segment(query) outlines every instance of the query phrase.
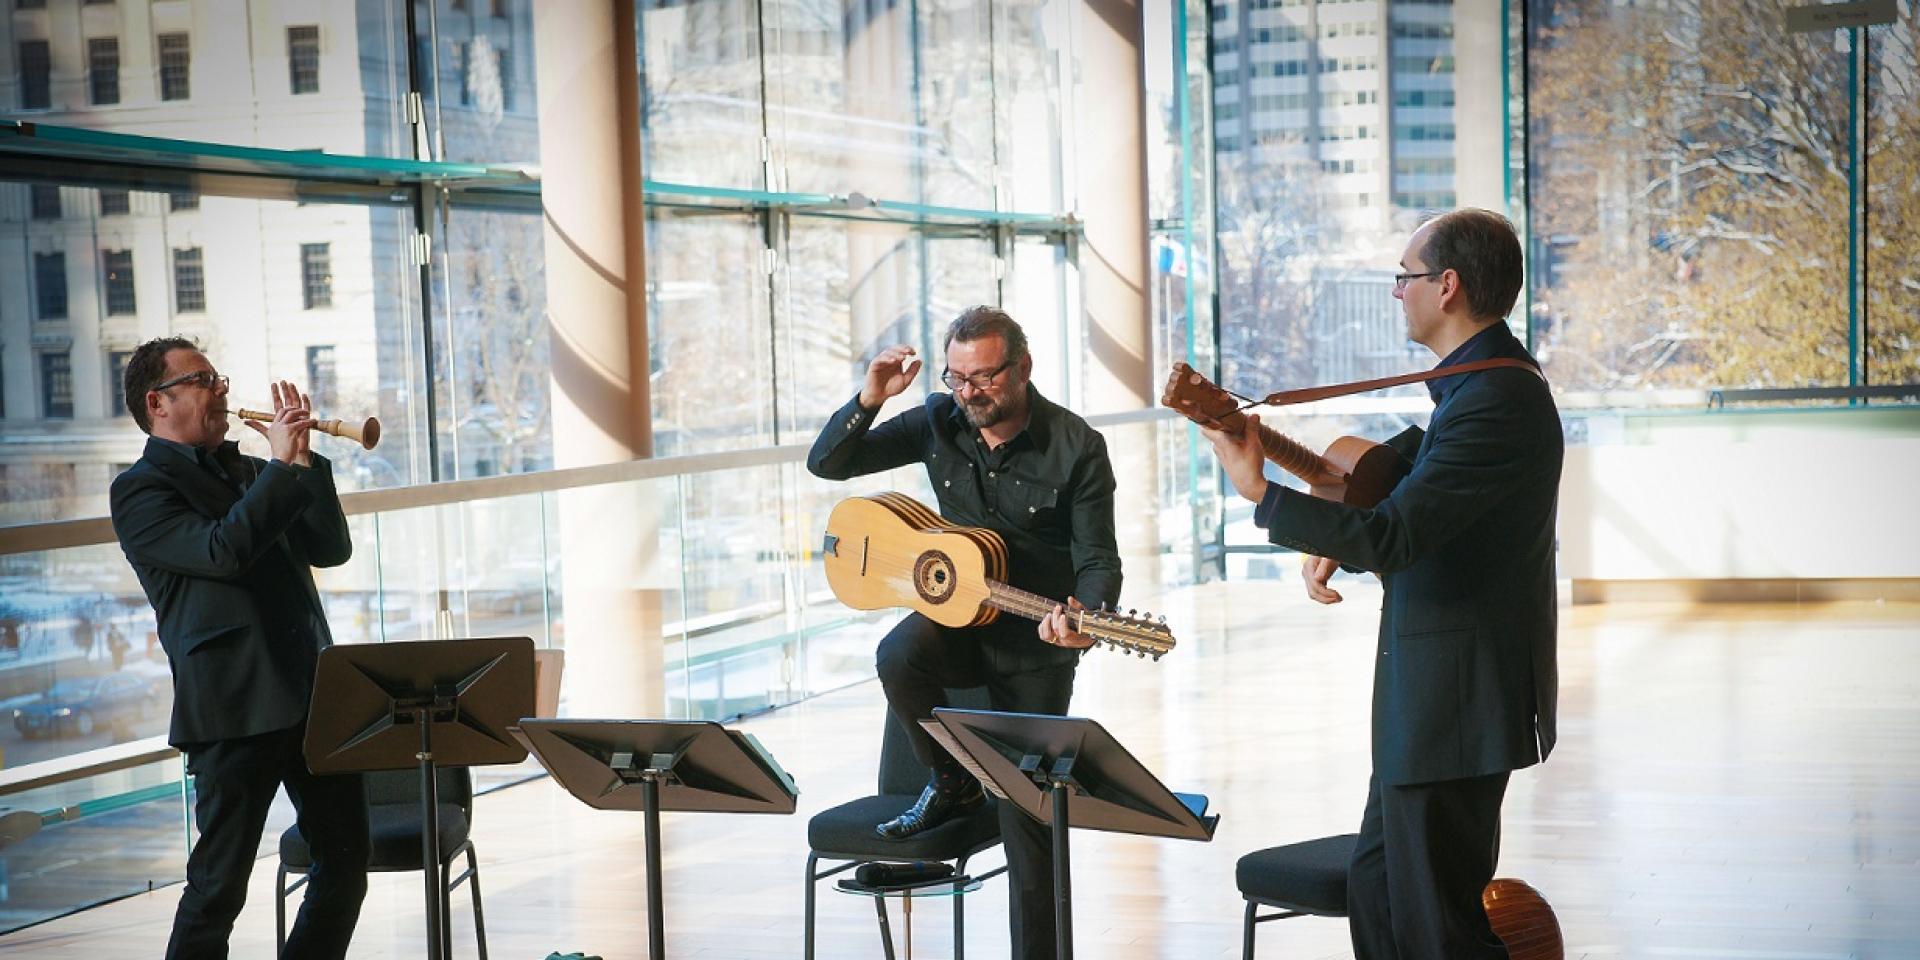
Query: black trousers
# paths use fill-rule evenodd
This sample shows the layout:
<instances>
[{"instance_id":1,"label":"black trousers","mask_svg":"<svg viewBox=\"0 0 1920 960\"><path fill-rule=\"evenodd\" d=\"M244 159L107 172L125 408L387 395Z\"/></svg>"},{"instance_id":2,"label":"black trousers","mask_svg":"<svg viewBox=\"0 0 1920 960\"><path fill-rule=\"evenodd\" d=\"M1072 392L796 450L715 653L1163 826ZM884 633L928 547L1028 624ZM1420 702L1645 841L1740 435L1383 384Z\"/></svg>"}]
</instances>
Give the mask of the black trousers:
<instances>
[{"instance_id":1,"label":"black trousers","mask_svg":"<svg viewBox=\"0 0 1920 960\"><path fill-rule=\"evenodd\" d=\"M302 753L304 725L255 736L185 746L196 795L195 818L200 835L188 858L186 887L179 904L166 956L171 960L227 957L229 935L244 902L268 812L278 788L284 783L314 859L306 894L287 941L285 958L344 958L367 890L369 847L368 813L360 775L315 776L308 771Z\"/></svg>"},{"instance_id":2,"label":"black trousers","mask_svg":"<svg viewBox=\"0 0 1920 960\"><path fill-rule=\"evenodd\" d=\"M955 763L917 723L931 716L932 709L947 705L945 689L986 686L993 710L1064 715L1070 701L1077 659L1026 667L1007 653L1012 645L1027 642L1038 644L1037 625L1020 621L970 629L945 628L916 613L897 624L878 645L877 669L890 708L906 728L917 758L930 766ZM1053 864L1050 830L1011 804L999 804L999 817L1007 862L1012 951L1014 960L1037 960L1055 955Z\"/></svg>"},{"instance_id":3,"label":"black trousers","mask_svg":"<svg viewBox=\"0 0 1920 960\"><path fill-rule=\"evenodd\" d=\"M1492 960L1509 956L1505 947L1490 929L1481 895L1493 875L1498 856L1500 811L1510 774L1505 772L1478 777L1400 786L1382 786L1377 776L1371 777L1368 799L1349 872L1348 899L1351 938L1357 960Z\"/></svg>"}]
</instances>

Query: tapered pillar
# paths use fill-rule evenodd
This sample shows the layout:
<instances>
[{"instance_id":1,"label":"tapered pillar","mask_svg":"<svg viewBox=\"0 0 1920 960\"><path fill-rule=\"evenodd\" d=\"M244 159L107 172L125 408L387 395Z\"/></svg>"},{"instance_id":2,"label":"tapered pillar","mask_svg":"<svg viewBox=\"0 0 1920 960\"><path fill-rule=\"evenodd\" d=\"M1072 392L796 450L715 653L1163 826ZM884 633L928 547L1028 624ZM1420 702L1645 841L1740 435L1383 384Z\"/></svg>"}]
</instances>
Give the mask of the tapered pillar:
<instances>
[{"instance_id":1,"label":"tapered pillar","mask_svg":"<svg viewBox=\"0 0 1920 960\"><path fill-rule=\"evenodd\" d=\"M644 227L634 10L632 0L544 0L534 5L546 278L552 361L552 427L556 468L569 468L652 456L645 287ZM666 480L558 492L562 635L567 655L565 698L572 716L663 717L661 594L669 586L659 549L660 509L673 482Z\"/></svg>"}]
</instances>

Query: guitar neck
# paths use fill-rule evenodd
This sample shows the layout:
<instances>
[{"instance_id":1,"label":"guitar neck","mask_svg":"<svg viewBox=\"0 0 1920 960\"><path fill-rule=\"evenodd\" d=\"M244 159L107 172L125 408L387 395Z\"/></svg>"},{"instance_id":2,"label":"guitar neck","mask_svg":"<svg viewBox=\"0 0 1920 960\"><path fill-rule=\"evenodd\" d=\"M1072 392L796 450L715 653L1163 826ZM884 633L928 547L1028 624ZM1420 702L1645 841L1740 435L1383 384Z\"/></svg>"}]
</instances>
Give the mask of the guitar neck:
<instances>
[{"instance_id":1,"label":"guitar neck","mask_svg":"<svg viewBox=\"0 0 1920 960\"><path fill-rule=\"evenodd\" d=\"M1302 480L1310 484L1333 484L1343 481L1342 474L1317 453L1263 424L1258 428L1258 439L1265 457ZM1245 414L1237 410L1216 420L1219 428L1235 434L1243 434L1248 424Z\"/></svg>"},{"instance_id":2,"label":"guitar neck","mask_svg":"<svg viewBox=\"0 0 1920 960\"><path fill-rule=\"evenodd\" d=\"M1059 603L1036 594L996 581L988 580L990 594L985 603L995 608L1037 622L1048 616Z\"/></svg>"},{"instance_id":3,"label":"guitar neck","mask_svg":"<svg viewBox=\"0 0 1920 960\"><path fill-rule=\"evenodd\" d=\"M1151 656L1156 660L1172 648L1174 641L1163 625L1156 627L1132 618L1116 619L1114 615L1091 610L1067 610L1074 630L1112 648ZM984 601L987 606L1037 622L1050 615L1059 602L989 578L989 597Z\"/></svg>"}]
</instances>

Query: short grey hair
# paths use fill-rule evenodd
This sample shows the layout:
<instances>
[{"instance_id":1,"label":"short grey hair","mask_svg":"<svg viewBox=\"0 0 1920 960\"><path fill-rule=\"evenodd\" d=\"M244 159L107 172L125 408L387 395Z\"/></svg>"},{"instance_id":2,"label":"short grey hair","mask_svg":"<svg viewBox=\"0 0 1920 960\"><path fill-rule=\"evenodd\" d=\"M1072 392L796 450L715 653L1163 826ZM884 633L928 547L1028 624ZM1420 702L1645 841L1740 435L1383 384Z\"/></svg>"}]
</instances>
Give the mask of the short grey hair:
<instances>
[{"instance_id":1,"label":"short grey hair","mask_svg":"<svg viewBox=\"0 0 1920 960\"><path fill-rule=\"evenodd\" d=\"M971 342L993 336L1001 337L1006 347L1006 359L1010 362L1017 362L1028 356L1028 342L1022 327L1005 311L992 305L976 305L961 312L949 325L944 343L950 346L954 342Z\"/></svg>"}]
</instances>

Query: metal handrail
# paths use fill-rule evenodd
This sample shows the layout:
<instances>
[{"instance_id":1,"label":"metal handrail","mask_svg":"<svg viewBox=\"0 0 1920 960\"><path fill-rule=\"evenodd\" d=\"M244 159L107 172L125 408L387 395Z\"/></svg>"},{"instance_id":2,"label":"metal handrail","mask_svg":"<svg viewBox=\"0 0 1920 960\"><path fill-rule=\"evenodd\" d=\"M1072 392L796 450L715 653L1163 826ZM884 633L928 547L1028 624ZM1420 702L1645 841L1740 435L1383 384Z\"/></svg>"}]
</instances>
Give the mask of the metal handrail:
<instances>
[{"instance_id":1,"label":"metal handrail","mask_svg":"<svg viewBox=\"0 0 1920 960\"><path fill-rule=\"evenodd\" d=\"M743 450L628 461L527 473L423 484L341 494L343 512L353 515L489 500L682 475L694 475L769 465L804 462L811 445L789 444ZM0 556L116 542L108 516L0 527ZM1174 418L1174 412L1163 408L1142 409L1087 417L1088 423L1096 428Z\"/></svg>"}]
</instances>

